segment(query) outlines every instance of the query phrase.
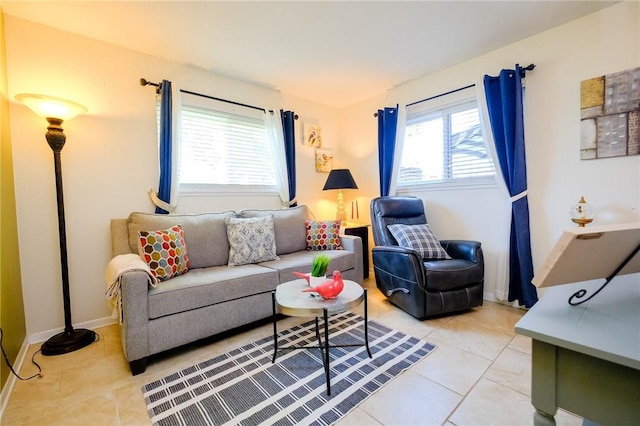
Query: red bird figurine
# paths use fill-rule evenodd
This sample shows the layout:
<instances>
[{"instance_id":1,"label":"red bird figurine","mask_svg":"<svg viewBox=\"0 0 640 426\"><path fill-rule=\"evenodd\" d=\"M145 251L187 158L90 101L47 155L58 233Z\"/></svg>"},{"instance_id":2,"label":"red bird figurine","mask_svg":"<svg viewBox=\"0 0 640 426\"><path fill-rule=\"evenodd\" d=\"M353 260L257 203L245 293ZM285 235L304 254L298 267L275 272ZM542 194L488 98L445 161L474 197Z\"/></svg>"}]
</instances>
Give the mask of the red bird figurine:
<instances>
[{"instance_id":1,"label":"red bird figurine","mask_svg":"<svg viewBox=\"0 0 640 426\"><path fill-rule=\"evenodd\" d=\"M341 293L344 288L344 283L342 279L340 271L335 270L333 274L333 278L328 280L321 284L315 287L311 287L307 289L301 290L304 292L315 292L319 294L324 299L334 299Z\"/></svg>"},{"instance_id":2,"label":"red bird figurine","mask_svg":"<svg viewBox=\"0 0 640 426\"><path fill-rule=\"evenodd\" d=\"M295 271L293 271L293 274L297 276L306 280L309 285L310 282L310 273L303 273Z\"/></svg>"}]
</instances>

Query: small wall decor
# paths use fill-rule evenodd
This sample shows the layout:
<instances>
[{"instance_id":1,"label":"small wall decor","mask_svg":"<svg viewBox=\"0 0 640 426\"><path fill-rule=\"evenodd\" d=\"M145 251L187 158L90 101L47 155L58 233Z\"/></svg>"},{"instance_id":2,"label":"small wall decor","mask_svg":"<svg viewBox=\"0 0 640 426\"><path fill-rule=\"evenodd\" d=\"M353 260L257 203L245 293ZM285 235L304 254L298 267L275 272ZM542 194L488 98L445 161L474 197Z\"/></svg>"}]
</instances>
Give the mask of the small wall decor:
<instances>
[{"instance_id":1,"label":"small wall decor","mask_svg":"<svg viewBox=\"0 0 640 426\"><path fill-rule=\"evenodd\" d=\"M331 171L333 162L333 157L328 150L316 148L315 151L315 168L316 172L324 173L328 173Z\"/></svg>"},{"instance_id":2,"label":"small wall decor","mask_svg":"<svg viewBox=\"0 0 640 426\"><path fill-rule=\"evenodd\" d=\"M320 126L314 124L306 123L304 125L304 131L302 144L309 147L320 148L322 145L322 141L321 130Z\"/></svg>"},{"instance_id":3,"label":"small wall decor","mask_svg":"<svg viewBox=\"0 0 640 426\"><path fill-rule=\"evenodd\" d=\"M591 159L640 154L640 67L632 69L581 81L581 136L580 159Z\"/></svg>"}]
</instances>

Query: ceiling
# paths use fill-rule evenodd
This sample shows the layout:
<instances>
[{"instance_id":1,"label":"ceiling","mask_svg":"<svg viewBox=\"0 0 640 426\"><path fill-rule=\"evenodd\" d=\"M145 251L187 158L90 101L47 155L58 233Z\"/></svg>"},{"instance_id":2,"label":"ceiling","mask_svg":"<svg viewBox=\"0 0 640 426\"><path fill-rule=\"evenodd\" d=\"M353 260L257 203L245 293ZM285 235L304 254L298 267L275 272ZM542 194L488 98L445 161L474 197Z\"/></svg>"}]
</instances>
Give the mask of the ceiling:
<instances>
[{"instance_id":1,"label":"ceiling","mask_svg":"<svg viewBox=\"0 0 640 426\"><path fill-rule=\"evenodd\" d=\"M400 84L448 67L549 29L616 3L612 1L278 1L23 1L2 1L0 5L5 14L36 22L183 64L188 64L216 73L270 87L292 95L334 107L343 107L369 98Z\"/></svg>"}]
</instances>

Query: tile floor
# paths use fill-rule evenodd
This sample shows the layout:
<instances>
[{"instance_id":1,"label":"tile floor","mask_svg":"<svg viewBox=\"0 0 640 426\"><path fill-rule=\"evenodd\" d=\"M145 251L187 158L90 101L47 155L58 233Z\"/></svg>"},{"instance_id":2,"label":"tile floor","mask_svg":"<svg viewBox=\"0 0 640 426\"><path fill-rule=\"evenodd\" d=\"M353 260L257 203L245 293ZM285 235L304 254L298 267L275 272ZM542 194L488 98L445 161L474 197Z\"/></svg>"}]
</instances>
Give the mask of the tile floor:
<instances>
[{"instance_id":1,"label":"tile floor","mask_svg":"<svg viewBox=\"0 0 640 426\"><path fill-rule=\"evenodd\" d=\"M432 320L419 321L388 303L370 279L364 282L369 291L369 315L371 319L437 345L437 350L385 386L340 421L338 425L510 425L531 425L534 410L530 403L531 359L531 340L514 333L514 325L526 311L490 302L469 312ZM42 366L44 377L16 384L0 423L4 426L22 425L146 425L150 423L140 389L142 385L197 362L202 361L271 333L270 323L218 341L194 344L154 358L144 374L133 377L123 356L117 326L109 326L97 330L101 340L88 347L70 354L48 357L37 354L35 360ZM583 419L559 410L556 420L558 425L581 425ZM29 376L37 371L30 361L32 353L39 349L39 345L31 345L20 375ZM301 318L285 318L278 325L283 328L306 320Z\"/></svg>"}]
</instances>

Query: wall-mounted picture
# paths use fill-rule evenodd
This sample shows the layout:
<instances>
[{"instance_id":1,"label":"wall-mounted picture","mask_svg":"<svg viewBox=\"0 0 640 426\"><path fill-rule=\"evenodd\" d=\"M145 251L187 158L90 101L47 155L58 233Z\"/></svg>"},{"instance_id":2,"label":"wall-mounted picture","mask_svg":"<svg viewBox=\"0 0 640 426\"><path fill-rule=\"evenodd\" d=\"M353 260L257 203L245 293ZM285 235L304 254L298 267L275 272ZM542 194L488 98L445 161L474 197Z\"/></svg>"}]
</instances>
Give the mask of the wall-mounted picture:
<instances>
[{"instance_id":1,"label":"wall-mounted picture","mask_svg":"<svg viewBox=\"0 0 640 426\"><path fill-rule=\"evenodd\" d=\"M324 149L320 149L316 148L315 151L315 168L316 172L325 173L329 173L332 168L333 160L333 156L328 150Z\"/></svg>"},{"instance_id":2,"label":"wall-mounted picture","mask_svg":"<svg viewBox=\"0 0 640 426\"><path fill-rule=\"evenodd\" d=\"M302 140L303 145L316 148L320 148L322 145L322 141L321 130L320 126L313 124L305 123L303 133L304 131L303 138L303 142Z\"/></svg>"},{"instance_id":3,"label":"wall-mounted picture","mask_svg":"<svg viewBox=\"0 0 640 426\"><path fill-rule=\"evenodd\" d=\"M640 67L632 69L581 81L581 137L580 156L583 160L640 154Z\"/></svg>"}]
</instances>

